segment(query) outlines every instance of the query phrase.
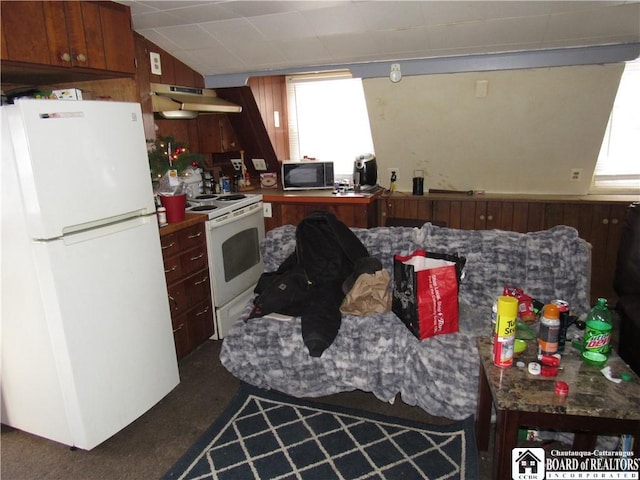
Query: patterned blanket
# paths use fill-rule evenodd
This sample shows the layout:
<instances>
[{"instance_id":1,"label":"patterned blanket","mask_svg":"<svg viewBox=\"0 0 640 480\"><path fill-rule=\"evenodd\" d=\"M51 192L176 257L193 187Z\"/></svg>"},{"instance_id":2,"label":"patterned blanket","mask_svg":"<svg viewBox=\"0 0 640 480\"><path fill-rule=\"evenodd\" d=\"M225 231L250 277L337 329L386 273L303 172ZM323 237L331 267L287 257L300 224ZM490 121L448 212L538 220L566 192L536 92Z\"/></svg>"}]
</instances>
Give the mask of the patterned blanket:
<instances>
[{"instance_id":1,"label":"patterned blanket","mask_svg":"<svg viewBox=\"0 0 640 480\"><path fill-rule=\"evenodd\" d=\"M392 312L361 317L345 315L337 338L319 359L310 357L302 341L300 317L285 322L266 317L247 320L252 305L248 304L241 317L224 339L220 357L223 365L239 379L261 388L277 390L298 397L314 397L358 389L372 393L384 401L392 401L399 393L406 404L419 406L430 414L456 420L475 414L479 366L475 340L479 335L489 335L492 304L506 285L521 287L526 293L543 302L558 298L570 301L572 314L581 315L589 310L589 282L591 251L589 244L578 237L577 230L564 226L525 234L495 230L473 231L437 227L427 223L422 228L386 227L354 230L371 255L377 257L393 276L393 254L407 255L419 248L434 252L456 253L466 257L465 276L460 286L460 332L418 341ZM295 248L295 226L287 225L269 231L262 245L266 271L274 271Z\"/></svg>"}]
</instances>

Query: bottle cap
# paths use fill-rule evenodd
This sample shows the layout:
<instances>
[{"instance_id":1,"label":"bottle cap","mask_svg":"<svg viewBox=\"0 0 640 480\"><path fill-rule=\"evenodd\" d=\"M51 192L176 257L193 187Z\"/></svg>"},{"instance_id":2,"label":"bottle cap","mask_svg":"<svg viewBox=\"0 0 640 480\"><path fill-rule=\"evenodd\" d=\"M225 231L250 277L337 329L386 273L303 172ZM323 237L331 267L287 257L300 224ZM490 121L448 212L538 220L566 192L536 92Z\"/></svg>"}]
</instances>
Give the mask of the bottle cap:
<instances>
[{"instance_id":1,"label":"bottle cap","mask_svg":"<svg viewBox=\"0 0 640 480\"><path fill-rule=\"evenodd\" d=\"M497 314L502 317L509 318L514 318L517 316L518 308L518 301L515 297L507 296L499 296L497 304Z\"/></svg>"},{"instance_id":2,"label":"bottle cap","mask_svg":"<svg viewBox=\"0 0 640 480\"><path fill-rule=\"evenodd\" d=\"M556 305L552 304L546 304L544 308L543 314L546 318L553 319L559 319L559 309Z\"/></svg>"},{"instance_id":3,"label":"bottle cap","mask_svg":"<svg viewBox=\"0 0 640 480\"><path fill-rule=\"evenodd\" d=\"M564 397L568 396L569 388L568 384L566 382L560 381L556 381L555 384L555 395L559 396Z\"/></svg>"}]
</instances>

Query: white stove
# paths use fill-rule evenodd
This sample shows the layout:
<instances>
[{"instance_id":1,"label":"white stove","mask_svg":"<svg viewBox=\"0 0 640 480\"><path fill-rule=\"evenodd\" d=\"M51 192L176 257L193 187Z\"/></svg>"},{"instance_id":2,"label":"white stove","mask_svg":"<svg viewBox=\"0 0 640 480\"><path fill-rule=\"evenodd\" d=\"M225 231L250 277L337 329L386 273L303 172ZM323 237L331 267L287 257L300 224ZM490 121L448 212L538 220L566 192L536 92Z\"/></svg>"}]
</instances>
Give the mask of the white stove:
<instances>
[{"instance_id":1,"label":"white stove","mask_svg":"<svg viewBox=\"0 0 640 480\"><path fill-rule=\"evenodd\" d=\"M194 213L206 214L210 220L223 216L241 208L261 202L263 196L259 194L232 193L228 194L201 194L187 200L187 211Z\"/></svg>"},{"instance_id":2,"label":"white stove","mask_svg":"<svg viewBox=\"0 0 640 480\"><path fill-rule=\"evenodd\" d=\"M189 198L187 211L208 216L205 226L212 297L214 309L215 333L212 338L221 339L238 319L247 304L253 296L253 290L264 269L260 246L265 234L262 195L258 194L234 193L230 194L205 194Z\"/></svg>"}]
</instances>

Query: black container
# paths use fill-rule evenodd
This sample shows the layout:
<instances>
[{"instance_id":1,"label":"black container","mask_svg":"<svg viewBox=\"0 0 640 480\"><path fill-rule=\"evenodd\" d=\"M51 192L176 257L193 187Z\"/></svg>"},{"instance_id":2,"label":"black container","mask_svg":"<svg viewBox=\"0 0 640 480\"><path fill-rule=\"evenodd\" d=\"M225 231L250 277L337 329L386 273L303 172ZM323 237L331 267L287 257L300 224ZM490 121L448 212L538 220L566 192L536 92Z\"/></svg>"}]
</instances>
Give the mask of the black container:
<instances>
[{"instance_id":1,"label":"black container","mask_svg":"<svg viewBox=\"0 0 640 480\"><path fill-rule=\"evenodd\" d=\"M417 195L422 196L424 193L424 178L422 177L414 177L413 180L413 192L412 190L413 195Z\"/></svg>"}]
</instances>

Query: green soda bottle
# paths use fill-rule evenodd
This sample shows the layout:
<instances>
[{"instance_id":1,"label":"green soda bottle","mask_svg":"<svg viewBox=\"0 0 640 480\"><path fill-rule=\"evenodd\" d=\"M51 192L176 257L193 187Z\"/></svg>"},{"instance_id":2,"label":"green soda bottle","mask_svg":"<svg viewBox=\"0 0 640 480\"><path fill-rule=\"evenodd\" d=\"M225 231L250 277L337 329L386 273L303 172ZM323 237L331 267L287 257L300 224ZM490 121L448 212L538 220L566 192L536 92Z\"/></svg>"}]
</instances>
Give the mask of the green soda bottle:
<instances>
[{"instance_id":1,"label":"green soda bottle","mask_svg":"<svg viewBox=\"0 0 640 480\"><path fill-rule=\"evenodd\" d=\"M589 352L602 354L608 356L611 351L611 347L610 343L613 324L612 315L608 308L606 298L598 298L596 305L592 308L587 316L586 321L584 352Z\"/></svg>"}]
</instances>

